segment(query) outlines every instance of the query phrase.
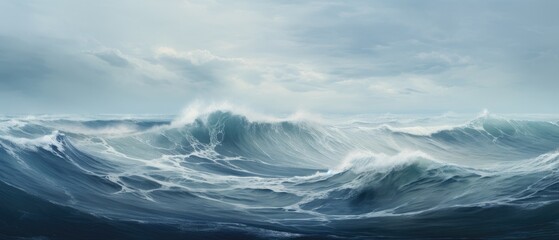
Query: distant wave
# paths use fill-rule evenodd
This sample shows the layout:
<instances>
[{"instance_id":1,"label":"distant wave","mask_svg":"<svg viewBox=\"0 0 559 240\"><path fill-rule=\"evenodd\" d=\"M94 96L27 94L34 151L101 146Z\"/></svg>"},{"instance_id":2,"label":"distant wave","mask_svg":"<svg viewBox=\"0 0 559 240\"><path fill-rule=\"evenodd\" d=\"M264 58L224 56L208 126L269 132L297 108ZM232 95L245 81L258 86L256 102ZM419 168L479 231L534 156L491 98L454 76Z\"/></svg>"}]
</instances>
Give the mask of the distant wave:
<instances>
[{"instance_id":1,"label":"distant wave","mask_svg":"<svg viewBox=\"0 0 559 240\"><path fill-rule=\"evenodd\" d=\"M6 117L0 120L0 188L3 193L0 222L0 237L41 237L69 239L82 237L91 224L120 238L137 238L136 232L145 236L157 236L163 230L166 238L183 238L188 235L200 238L226 236L239 238L350 237L428 238L479 237L504 238L551 238L558 236L559 222L559 126L557 122L516 120L486 114L461 124L432 125L429 119L420 121L427 124L391 126L391 122L370 125L359 122L336 121L305 114L282 118L273 118L246 112L244 116L233 109L213 108L206 109L192 108L174 119L162 118L92 119ZM68 232L55 222L49 230L33 226L46 223L52 217L78 229ZM50 212L32 206L39 204ZM30 204L18 205L19 200Z\"/></svg>"}]
</instances>

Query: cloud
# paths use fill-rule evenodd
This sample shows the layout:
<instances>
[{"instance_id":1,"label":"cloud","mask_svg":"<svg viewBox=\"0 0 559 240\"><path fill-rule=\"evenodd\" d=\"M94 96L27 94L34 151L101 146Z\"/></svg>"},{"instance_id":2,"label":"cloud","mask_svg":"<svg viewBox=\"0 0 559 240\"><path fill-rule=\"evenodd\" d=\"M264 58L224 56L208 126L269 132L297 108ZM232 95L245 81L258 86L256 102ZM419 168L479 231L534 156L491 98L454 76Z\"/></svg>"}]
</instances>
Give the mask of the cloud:
<instances>
[{"instance_id":1,"label":"cloud","mask_svg":"<svg viewBox=\"0 0 559 240\"><path fill-rule=\"evenodd\" d=\"M130 65L129 61L125 58L122 55L119 50L104 50L106 51L96 52L92 54L95 55L95 56L113 66L118 67L129 67Z\"/></svg>"},{"instance_id":2,"label":"cloud","mask_svg":"<svg viewBox=\"0 0 559 240\"><path fill-rule=\"evenodd\" d=\"M434 81L428 78L415 76L402 76L389 79L372 79L373 83L368 86L368 89L378 94L397 96L407 95L418 94L433 96L448 95L453 89L450 87L446 87L438 84Z\"/></svg>"},{"instance_id":3,"label":"cloud","mask_svg":"<svg viewBox=\"0 0 559 240\"><path fill-rule=\"evenodd\" d=\"M158 47L155 51L154 61L169 71L175 73L180 76L180 81L187 82L194 85L201 85L216 84L223 81L228 77L228 73L232 72L232 69L237 69L245 64L242 59L220 57L213 54L209 50L197 49L184 52L168 47Z\"/></svg>"},{"instance_id":4,"label":"cloud","mask_svg":"<svg viewBox=\"0 0 559 240\"><path fill-rule=\"evenodd\" d=\"M281 111L298 108L319 112L339 112L476 111L487 107L495 111L556 111L553 104L559 84L556 80L559 69L557 46L559 31L554 24L559 19L554 11L559 5L555 2L528 3L523 1L479 1L467 2L427 1L414 2L358 1L347 2L331 1L174 1L166 2L102 1L80 2L57 0L49 3L40 1L20 2L0 2L0 112L54 112L175 113L189 102L198 99L236 102L257 108Z\"/></svg>"},{"instance_id":5,"label":"cloud","mask_svg":"<svg viewBox=\"0 0 559 240\"><path fill-rule=\"evenodd\" d=\"M187 60L192 64L198 66L208 63L213 62L221 62L225 63L230 62L234 62L243 63L244 60L240 58L230 58L220 57L213 54L207 50L197 49L192 51L184 52L180 52L172 48L168 47L158 47L155 52L158 58L171 58Z\"/></svg>"}]
</instances>

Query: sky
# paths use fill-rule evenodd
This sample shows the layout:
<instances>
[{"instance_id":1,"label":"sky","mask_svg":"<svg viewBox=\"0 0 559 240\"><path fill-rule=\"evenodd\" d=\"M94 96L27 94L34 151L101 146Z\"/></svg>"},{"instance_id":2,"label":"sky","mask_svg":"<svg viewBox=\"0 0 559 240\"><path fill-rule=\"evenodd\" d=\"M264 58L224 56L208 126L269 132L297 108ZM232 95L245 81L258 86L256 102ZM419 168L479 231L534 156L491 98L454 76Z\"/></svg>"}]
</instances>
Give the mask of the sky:
<instances>
[{"instance_id":1,"label":"sky","mask_svg":"<svg viewBox=\"0 0 559 240\"><path fill-rule=\"evenodd\" d=\"M484 109L500 113L556 113L559 85L559 1L474 1L291 1L287 0L267 1L174 0L162 1L88 1L60 0L42 1L0 0L0 114L175 114L193 102L225 102L268 113L285 113L303 110L316 113L358 114L369 113L419 113L478 112Z\"/></svg>"}]
</instances>

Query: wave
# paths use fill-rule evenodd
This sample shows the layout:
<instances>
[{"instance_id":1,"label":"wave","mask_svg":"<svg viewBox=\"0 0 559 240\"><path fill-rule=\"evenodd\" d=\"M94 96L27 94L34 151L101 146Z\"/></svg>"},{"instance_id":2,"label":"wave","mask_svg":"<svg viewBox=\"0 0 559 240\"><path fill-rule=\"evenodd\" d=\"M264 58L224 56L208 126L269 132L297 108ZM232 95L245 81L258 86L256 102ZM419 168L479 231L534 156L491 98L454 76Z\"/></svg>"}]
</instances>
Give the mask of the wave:
<instances>
[{"instance_id":1,"label":"wave","mask_svg":"<svg viewBox=\"0 0 559 240\"><path fill-rule=\"evenodd\" d=\"M209 229L195 235L204 238L234 232L239 238L300 237L428 237L508 237L523 236L550 237L557 233L559 210L559 126L553 122L515 120L489 116L482 116L461 125L439 129L428 134L407 131L405 127L365 127L361 124L331 121L251 118L230 111L212 110L173 119L21 119L11 118L0 120L0 188L21 199L43 205L64 216L73 215L116 231L146 227L145 235L152 236L162 229L174 229L168 238L180 238L198 228ZM55 237L62 230L42 231L26 223L31 232ZM3 230L2 234L21 237L23 230L12 231ZM12 211L10 221L17 218L9 204L1 211ZM11 197L1 200L13 204L17 199ZM45 214L37 209L28 210L32 214ZM488 218L496 212L506 217ZM124 238L133 238L138 236L115 234ZM440 226L442 230L435 233L432 226ZM521 224L528 219L536 225ZM496 229L485 226L490 221Z\"/></svg>"}]
</instances>

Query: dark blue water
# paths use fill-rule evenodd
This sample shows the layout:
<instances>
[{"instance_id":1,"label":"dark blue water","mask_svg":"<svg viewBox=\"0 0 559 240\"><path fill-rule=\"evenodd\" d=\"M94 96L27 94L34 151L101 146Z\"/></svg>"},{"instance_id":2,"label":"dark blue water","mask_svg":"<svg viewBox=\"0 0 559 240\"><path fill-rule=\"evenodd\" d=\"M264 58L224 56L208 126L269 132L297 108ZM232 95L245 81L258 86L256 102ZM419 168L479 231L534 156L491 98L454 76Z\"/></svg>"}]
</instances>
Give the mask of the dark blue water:
<instances>
[{"instance_id":1,"label":"dark blue water","mask_svg":"<svg viewBox=\"0 0 559 240\"><path fill-rule=\"evenodd\" d=\"M5 117L0 119L0 239L295 239L354 238L358 239L479 238L503 239L520 238L555 239L559 237L559 126L556 120L522 120L486 115L456 123L455 119L427 118L360 119L356 120L252 119L225 110L176 119L136 117L120 118L35 117L31 118Z\"/></svg>"}]
</instances>

